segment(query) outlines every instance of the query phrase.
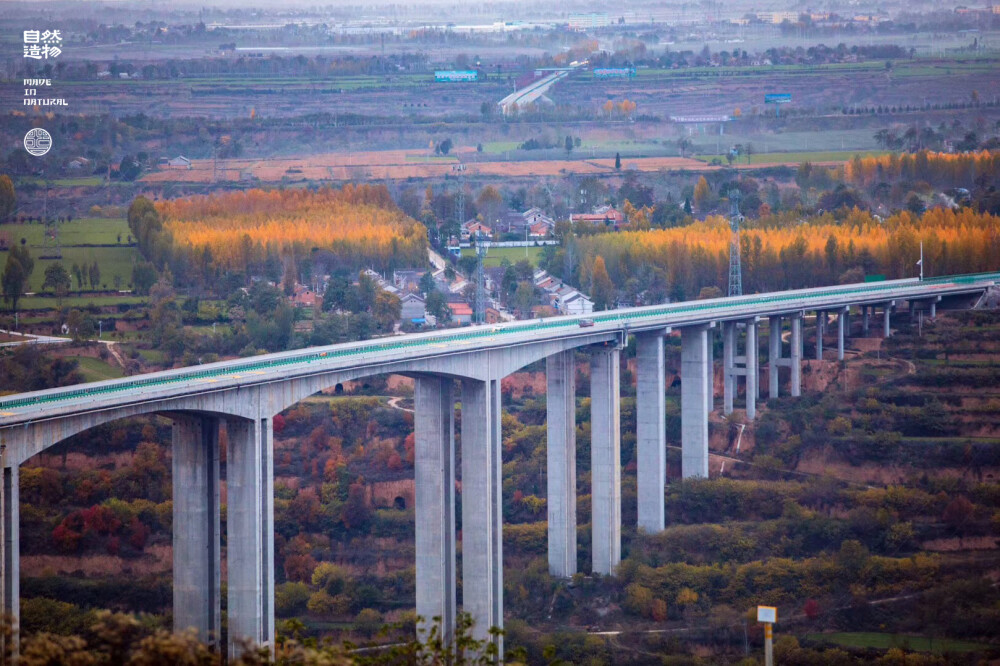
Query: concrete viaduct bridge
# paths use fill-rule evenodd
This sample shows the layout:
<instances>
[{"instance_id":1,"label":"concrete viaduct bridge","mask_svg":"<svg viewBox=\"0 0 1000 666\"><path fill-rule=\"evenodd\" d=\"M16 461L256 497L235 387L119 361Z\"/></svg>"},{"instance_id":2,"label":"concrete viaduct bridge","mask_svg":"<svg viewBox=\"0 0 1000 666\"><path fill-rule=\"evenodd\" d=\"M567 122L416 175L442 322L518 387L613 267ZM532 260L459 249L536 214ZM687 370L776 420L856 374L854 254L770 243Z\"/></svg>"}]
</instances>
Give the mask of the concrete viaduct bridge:
<instances>
[{"instance_id":1,"label":"concrete viaduct bridge","mask_svg":"<svg viewBox=\"0 0 1000 666\"><path fill-rule=\"evenodd\" d=\"M724 413L732 412L739 377L746 378L746 415L752 420L759 391L759 327L767 319L769 393L777 397L779 367L790 367L790 394L799 396L803 313L817 311L817 326L826 327L831 312L837 315L837 356L842 359L849 312L860 312L865 333L877 309L882 336L889 336L892 311L903 302L933 313L941 298L975 295L1000 282L1000 272L920 280L901 280L810 289L610 311L589 318L564 317L411 335L288 352L0 398L0 461L2 465L2 609L17 618L19 603L19 538L18 467L31 457L84 430L121 418L157 413L173 420L174 623L177 630L195 626L207 641L220 637L220 427L227 432L228 651L238 651L240 638L270 646L274 639L273 417L306 397L345 381L376 374L399 373L415 378L416 608L423 619L440 618L446 638L454 630L456 611L454 404L458 392L463 416L461 434L463 609L475 619L474 635L485 639L491 626L503 625L500 383L503 377L545 358L547 375L548 554L551 574L565 577L576 573L575 353L589 350L592 405L592 568L595 573L612 574L620 560L620 488L619 353L630 334L637 338L637 426L638 526L651 533L664 529L665 445L665 379L663 335L679 328L682 342L682 471L684 478L708 476L708 415L714 407L712 341L716 326L723 332ZM789 345L782 342L782 321L790 320ZM822 337L818 335L817 355L822 357Z\"/></svg>"}]
</instances>

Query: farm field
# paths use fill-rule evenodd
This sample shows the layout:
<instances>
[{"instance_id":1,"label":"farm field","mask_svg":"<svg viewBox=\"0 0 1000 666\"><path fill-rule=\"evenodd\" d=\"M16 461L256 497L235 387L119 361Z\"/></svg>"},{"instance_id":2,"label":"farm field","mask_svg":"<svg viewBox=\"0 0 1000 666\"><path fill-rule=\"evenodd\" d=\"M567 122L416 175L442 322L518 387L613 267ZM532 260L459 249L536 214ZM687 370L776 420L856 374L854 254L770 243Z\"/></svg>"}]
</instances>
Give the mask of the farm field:
<instances>
[{"instance_id":1,"label":"farm field","mask_svg":"<svg viewBox=\"0 0 1000 666\"><path fill-rule=\"evenodd\" d=\"M100 270L100 290L115 289L115 276L120 278L119 289L128 289L131 282L133 263L140 259L137 249L130 247L62 247L62 259L49 259L41 258L41 251L32 251L36 263L29 282L29 292L41 292L46 268L59 260L70 273L73 264L89 266L96 262ZM72 287L75 291L77 286L74 279Z\"/></svg>"},{"instance_id":2,"label":"farm field","mask_svg":"<svg viewBox=\"0 0 1000 666\"><path fill-rule=\"evenodd\" d=\"M101 307L105 306L134 305L145 303L147 299L141 296L121 295L73 295L72 293L62 300L62 307L87 307L91 305ZM42 310L57 309L59 305L56 298L49 296L25 296L19 302L19 309L23 311L30 310ZM47 316L44 320L48 320Z\"/></svg>"},{"instance_id":3,"label":"farm field","mask_svg":"<svg viewBox=\"0 0 1000 666\"><path fill-rule=\"evenodd\" d=\"M117 245L127 243L130 232L126 220L115 218L81 218L58 225L60 243L63 247L89 245ZM12 243L25 239L29 248L43 247L45 226L41 224L0 224L0 237L5 237ZM121 235L121 244L117 238Z\"/></svg>"},{"instance_id":4,"label":"farm field","mask_svg":"<svg viewBox=\"0 0 1000 666\"><path fill-rule=\"evenodd\" d=\"M119 378L125 375L118 366L113 366L99 359L85 356L71 356L66 359L78 361L80 372L83 376L86 382L100 381Z\"/></svg>"},{"instance_id":5,"label":"farm field","mask_svg":"<svg viewBox=\"0 0 1000 666\"><path fill-rule=\"evenodd\" d=\"M808 161L817 163L830 162L845 162L857 155L864 157L878 156L884 154L884 151L819 151L815 152L793 152L755 153L751 154L749 161L751 165L765 165L779 163L800 163ZM708 162L713 159L717 159L721 156L717 154L705 154L697 156L698 159ZM741 156L733 163L746 165L748 160L745 156Z\"/></svg>"},{"instance_id":6,"label":"farm field","mask_svg":"<svg viewBox=\"0 0 1000 666\"><path fill-rule=\"evenodd\" d=\"M405 151L374 151L363 153L335 153L298 158L259 160L221 160L217 172L220 181L237 182L246 171L262 182L278 182L316 180L344 181L362 179L397 179L442 177L452 172L451 160L420 164L413 164ZM521 177L556 176L563 174L609 174L614 172L614 158L610 157L593 159L568 159L467 162L467 176ZM144 183L211 183L215 175L211 160L193 160L192 169L164 170L151 173L141 178ZM697 160L677 157L629 158L621 167L642 171L657 171L663 169L708 170L712 168ZM414 159L425 159L421 151L414 155Z\"/></svg>"},{"instance_id":7,"label":"farm field","mask_svg":"<svg viewBox=\"0 0 1000 666\"><path fill-rule=\"evenodd\" d=\"M914 651L939 653L954 652L972 652L986 650L989 646L971 642L958 640L896 634L865 632L844 632L840 633L806 634L805 638L818 642L826 643L853 648L874 648L883 650L896 647Z\"/></svg>"},{"instance_id":8,"label":"farm field","mask_svg":"<svg viewBox=\"0 0 1000 666\"><path fill-rule=\"evenodd\" d=\"M100 289L128 288L131 280L133 263L141 258L135 247L128 244L130 233L126 220L117 218L81 218L59 225L59 250L51 240L47 245L45 237L45 226L40 224L0 224L0 236L10 245L24 241L36 262L27 287L27 292L41 292L46 268L59 260L70 274L73 264L90 266L96 262L100 271ZM78 287L71 273L73 282L71 291ZM61 259L53 258L61 252ZM119 279L116 285L116 275Z\"/></svg>"},{"instance_id":9,"label":"farm field","mask_svg":"<svg viewBox=\"0 0 1000 666\"><path fill-rule=\"evenodd\" d=\"M394 180L440 178L451 174L454 161L447 158L434 160L418 155L411 157L404 155L400 163L395 155L401 151L373 151L364 153L339 154L333 153L300 158L221 161L217 170L213 169L211 160L193 160L191 169L163 170L148 174L140 180L148 184L185 183L211 183L218 173L219 182L239 182L242 173L249 173L259 182L293 184L297 182L320 181ZM466 162L466 176L508 178L526 178L568 175L611 175L615 173L614 156L577 159L524 159L505 161ZM663 170L711 171L721 167L707 164L715 155L708 154L707 145L697 157L629 157L623 150L621 171L655 172ZM775 165L797 165L803 161L824 162L844 162L856 154L869 155L880 154L885 151L857 150L807 152L803 151L753 154L749 165L743 160L733 166L741 168ZM731 145L727 138L723 145Z\"/></svg>"},{"instance_id":10,"label":"farm field","mask_svg":"<svg viewBox=\"0 0 1000 666\"><path fill-rule=\"evenodd\" d=\"M542 255L543 247L498 247L496 248L490 248L484 260L484 266L489 267L493 267L500 266L505 259L513 264L526 259L534 266L537 266L539 257ZM462 256L475 256L475 250L472 248L466 248L462 250Z\"/></svg>"}]
</instances>

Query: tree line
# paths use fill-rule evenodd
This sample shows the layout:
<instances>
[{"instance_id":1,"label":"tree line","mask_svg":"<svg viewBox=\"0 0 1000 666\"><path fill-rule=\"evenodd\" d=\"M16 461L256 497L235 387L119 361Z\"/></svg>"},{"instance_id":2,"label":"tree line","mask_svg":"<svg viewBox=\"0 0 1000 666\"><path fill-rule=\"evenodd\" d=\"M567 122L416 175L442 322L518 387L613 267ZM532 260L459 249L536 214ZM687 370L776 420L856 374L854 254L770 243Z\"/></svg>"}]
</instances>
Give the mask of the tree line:
<instances>
[{"instance_id":1,"label":"tree line","mask_svg":"<svg viewBox=\"0 0 1000 666\"><path fill-rule=\"evenodd\" d=\"M743 291L753 293L863 281L867 275L882 275L889 279L912 277L919 275L920 245L923 241L924 273L929 276L987 271L1000 269L1000 217L967 209L954 210L935 208L919 216L906 210L884 220L859 209L850 210L840 222L829 212L802 221L794 212L768 215L750 223L740 233ZM695 298L704 287L727 288L731 233L728 221L718 215L681 227L580 236L566 235L563 246L544 255L545 268L566 281L593 292L613 292L601 299L609 306L620 303L629 305Z\"/></svg>"}]
</instances>

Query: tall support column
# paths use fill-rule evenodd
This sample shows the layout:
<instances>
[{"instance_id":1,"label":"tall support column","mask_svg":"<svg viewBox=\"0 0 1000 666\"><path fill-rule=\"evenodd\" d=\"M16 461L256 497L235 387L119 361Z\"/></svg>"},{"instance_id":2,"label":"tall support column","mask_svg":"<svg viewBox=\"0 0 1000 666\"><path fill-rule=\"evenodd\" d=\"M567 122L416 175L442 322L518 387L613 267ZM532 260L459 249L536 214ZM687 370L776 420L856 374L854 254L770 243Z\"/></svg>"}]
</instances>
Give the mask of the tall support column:
<instances>
[{"instance_id":1,"label":"tall support column","mask_svg":"<svg viewBox=\"0 0 1000 666\"><path fill-rule=\"evenodd\" d=\"M2 487L0 494L2 498L2 541L3 551L0 563L2 570L0 581L2 588L2 606L1 611L9 616L13 623L12 629L11 646L0 645L0 655L6 650L13 654L17 654L19 643L19 582L20 568L19 535L19 469L16 465L3 468L0 483ZM5 640L0 636L0 641Z\"/></svg>"},{"instance_id":2,"label":"tall support column","mask_svg":"<svg viewBox=\"0 0 1000 666\"><path fill-rule=\"evenodd\" d=\"M549 356L546 361L547 462L548 557L550 574L557 577L570 577L577 572L576 505L576 445L575 350L570 350Z\"/></svg>"},{"instance_id":3,"label":"tall support column","mask_svg":"<svg viewBox=\"0 0 1000 666\"><path fill-rule=\"evenodd\" d=\"M657 533L665 528L665 450L666 446L665 423L665 360L662 334L637 334L637 389L636 393L637 427L637 471L638 527L649 533Z\"/></svg>"},{"instance_id":4,"label":"tall support column","mask_svg":"<svg viewBox=\"0 0 1000 666\"><path fill-rule=\"evenodd\" d=\"M714 390L714 327L709 327L706 332L707 338L707 363L705 368L707 389L706 396L706 413L711 413L714 409L714 401L715 397Z\"/></svg>"},{"instance_id":5,"label":"tall support column","mask_svg":"<svg viewBox=\"0 0 1000 666\"><path fill-rule=\"evenodd\" d=\"M415 532L416 566L416 611L419 618L418 635L422 638L428 637L432 626L438 624L438 634L446 645L453 641L456 622L455 488L454 411L453 383L451 379L434 376L418 376L415 381L414 400Z\"/></svg>"},{"instance_id":6,"label":"tall support column","mask_svg":"<svg viewBox=\"0 0 1000 666\"><path fill-rule=\"evenodd\" d=\"M220 467L219 434L220 419L212 417L178 415L172 417L173 515L173 595L174 631L179 632L192 628L197 629L200 641L217 644L221 636Z\"/></svg>"},{"instance_id":7,"label":"tall support column","mask_svg":"<svg viewBox=\"0 0 1000 666\"><path fill-rule=\"evenodd\" d=\"M838 314L838 339L837 356L838 360L844 360L846 328L846 309L841 309ZM866 316L864 321L867 321Z\"/></svg>"},{"instance_id":8,"label":"tall support column","mask_svg":"<svg viewBox=\"0 0 1000 666\"><path fill-rule=\"evenodd\" d=\"M870 326L870 310L869 306L865 305L861 307L862 311L862 329L863 335L868 335Z\"/></svg>"},{"instance_id":9,"label":"tall support column","mask_svg":"<svg viewBox=\"0 0 1000 666\"><path fill-rule=\"evenodd\" d=\"M851 335L851 317L850 306L845 307L843 312L844 322L844 332L845 338L849 338Z\"/></svg>"},{"instance_id":10,"label":"tall support column","mask_svg":"<svg viewBox=\"0 0 1000 666\"><path fill-rule=\"evenodd\" d=\"M781 315L769 316L769 398L777 398L779 395L779 361L781 357L782 342L781 339Z\"/></svg>"},{"instance_id":11,"label":"tall support column","mask_svg":"<svg viewBox=\"0 0 1000 666\"><path fill-rule=\"evenodd\" d=\"M823 360L823 338L825 326L824 325L823 320L825 316L825 312L821 311L817 311L816 316L816 360Z\"/></svg>"},{"instance_id":12,"label":"tall support column","mask_svg":"<svg viewBox=\"0 0 1000 666\"><path fill-rule=\"evenodd\" d=\"M474 621L472 636L478 640L490 640L489 628L503 626L502 517L501 485L500 380L464 380L462 384L462 550L463 610L469 613ZM502 655L502 640L497 637L498 647Z\"/></svg>"},{"instance_id":13,"label":"tall support column","mask_svg":"<svg viewBox=\"0 0 1000 666\"><path fill-rule=\"evenodd\" d=\"M936 319L936 311L937 299L933 299L930 303L930 308L929 315L931 319Z\"/></svg>"},{"instance_id":14,"label":"tall support column","mask_svg":"<svg viewBox=\"0 0 1000 666\"><path fill-rule=\"evenodd\" d=\"M591 443L592 569L594 573L609 575L614 573L620 561L621 533L621 474L620 451L620 385L619 374L620 353L617 348L600 348L591 355Z\"/></svg>"},{"instance_id":15,"label":"tall support column","mask_svg":"<svg viewBox=\"0 0 1000 666\"><path fill-rule=\"evenodd\" d=\"M711 391L706 368L709 364L709 329L705 326L692 326L682 328L681 390L682 426L682 477L686 479L691 478L708 478L708 403L705 395Z\"/></svg>"},{"instance_id":16,"label":"tall support column","mask_svg":"<svg viewBox=\"0 0 1000 666\"><path fill-rule=\"evenodd\" d=\"M886 303L884 307L883 316L883 337L887 338L891 336L891 329L890 327L891 323L890 319L891 315L892 303Z\"/></svg>"},{"instance_id":17,"label":"tall support column","mask_svg":"<svg viewBox=\"0 0 1000 666\"><path fill-rule=\"evenodd\" d=\"M723 322L723 369L724 403L723 412L726 416L732 413L737 380L735 371L736 339L737 330L735 322Z\"/></svg>"},{"instance_id":18,"label":"tall support column","mask_svg":"<svg viewBox=\"0 0 1000 666\"><path fill-rule=\"evenodd\" d=\"M229 655L238 656L242 649L241 641L248 640L257 645L274 648L273 486L273 432L271 418L249 420L235 419L227 421L228 448L227 463L227 515L228 631Z\"/></svg>"},{"instance_id":19,"label":"tall support column","mask_svg":"<svg viewBox=\"0 0 1000 666\"><path fill-rule=\"evenodd\" d=\"M908 303L908 316L911 321L915 319L916 315L916 301L911 299Z\"/></svg>"},{"instance_id":20,"label":"tall support column","mask_svg":"<svg viewBox=\"0 0 1000 666\"><path fill-rule=\"evenodd\" d=\"M791 373L791 387L790 392L793 397L799 397L801 393L802 342L802 317L799 313L790 318L792 326L791 339L790 363Z\"/></svg>"},{"instance_id":21,"label":"tall support column","mask_svg":"<svg viewBox=\"0 0 1000 666\"><path fill-rule=\"evenodd\" d=\"M756 318L747 322L746 331L746 412L748 420L754 420L756 415L756 400L759 396L759 376L758 335L758 325Z\"/></svg>"}]
</instances>

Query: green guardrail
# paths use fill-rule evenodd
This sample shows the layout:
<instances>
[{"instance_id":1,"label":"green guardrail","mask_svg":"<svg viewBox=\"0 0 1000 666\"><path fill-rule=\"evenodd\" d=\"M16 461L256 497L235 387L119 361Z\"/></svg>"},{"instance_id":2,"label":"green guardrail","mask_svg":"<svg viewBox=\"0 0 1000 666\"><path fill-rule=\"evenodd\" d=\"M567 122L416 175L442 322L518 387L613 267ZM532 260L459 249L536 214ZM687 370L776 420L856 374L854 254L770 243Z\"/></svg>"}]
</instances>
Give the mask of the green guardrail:
<instances>
[{"instance_id":1,"label":"green guardrail","mask_svg":"<svg viewBox=\"0 0 1000 666\"><path fill-rule=\"evenodd\" d=\"M578 326L578 320L542 321L497 329L484 328L462 333L391 342L373 343L359 347L319 349L306 354L264 360L222 368L185 372L171 376L155 376L144 379L117 381L111 384L86 388L71 388L46 395L0 400L0 410L47 404L80 398L168 385L176 383L281 367L367 354L406 349L434 344L473 340L487 336L506 335ZM647 309L613 311L589 317L596 323L628 322L665 315L701 312L740 306L790 303L805 298L802 294L786 294L741 298L736 304L730 301L690 302ZM990 272L955 276L925 279L921 285L954 284L960 285L1000 279L1000 272ZM879 284L875 282L859 287L826 290L817 296L830 297L869 294L900 288L900 284Z\"/></svg>"}]
</instances>

